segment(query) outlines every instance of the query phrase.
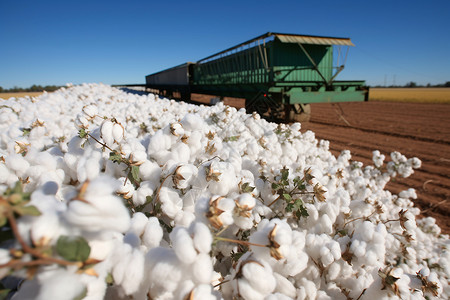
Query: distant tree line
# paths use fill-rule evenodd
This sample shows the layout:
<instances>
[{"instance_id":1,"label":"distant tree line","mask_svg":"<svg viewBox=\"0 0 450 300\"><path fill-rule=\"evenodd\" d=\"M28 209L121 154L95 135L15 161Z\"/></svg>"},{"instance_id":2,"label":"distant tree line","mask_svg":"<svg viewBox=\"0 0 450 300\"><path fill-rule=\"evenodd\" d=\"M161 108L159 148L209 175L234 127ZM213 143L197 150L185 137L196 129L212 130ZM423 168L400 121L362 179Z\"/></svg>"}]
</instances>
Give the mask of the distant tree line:
<instances>
[{"instance_id":1,"label":"distant tree line","mask_svg":"<svg viewBox=\"0 0 450 300\"><path fill-rule=\"evenodd\" d=\"M3 92L8 92L12 93L17 92L41 92L45 91L49 92L54 91L60 88L61 88L61 86L49 85L45 86L37 85L32 85L31 87L25 88L18 87L14 86L13 88L8 89L4 89L4 88L0 86L0 93Z\"/></svg>"},{"instance_id":2,"label":"distant tree line","mask_svg":"<svg viewBox=\"0 0 450 300\"><path fill-rule=\"evenodd\" d=\"M447 83L437 84L433 85L429 83L426 85L420 85L415 82L411 81L403 85L388 85L390 86L380 85L373 86L371 87L379 88L383 87L396 88L421 88L444 87L450 87L450 81L445 82Z\"/></svg>"}]
</instances>

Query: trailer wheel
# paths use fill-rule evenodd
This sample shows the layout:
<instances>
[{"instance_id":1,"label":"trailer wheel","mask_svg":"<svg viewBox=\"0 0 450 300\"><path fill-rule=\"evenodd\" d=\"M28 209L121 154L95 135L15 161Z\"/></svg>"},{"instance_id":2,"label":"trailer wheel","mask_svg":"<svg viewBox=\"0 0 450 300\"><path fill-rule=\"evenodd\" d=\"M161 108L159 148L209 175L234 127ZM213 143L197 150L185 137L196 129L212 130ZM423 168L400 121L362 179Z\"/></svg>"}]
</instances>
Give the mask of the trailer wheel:
<instances>
[{"instance_id":1,"label":"trailer wheel","mask_svg":"<svg viewBox=\"0 0 450 300\"><path fill-rule=\"evenodd\" d=\"M289 117L290 121L297 122L306 122L310 121L311 113L311 108L310 104L294 104L291 109L289 113Z\"/></svg>"}]
</instances>

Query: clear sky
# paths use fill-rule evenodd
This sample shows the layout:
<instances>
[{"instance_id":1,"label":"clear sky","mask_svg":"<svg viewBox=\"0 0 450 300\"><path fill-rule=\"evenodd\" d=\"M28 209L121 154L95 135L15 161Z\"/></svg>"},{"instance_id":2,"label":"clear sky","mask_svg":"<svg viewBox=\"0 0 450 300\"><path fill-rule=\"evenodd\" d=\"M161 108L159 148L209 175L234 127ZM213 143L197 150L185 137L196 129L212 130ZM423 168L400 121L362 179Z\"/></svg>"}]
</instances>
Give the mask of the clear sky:
<instances>
[{"instance_id":1,"label":"clear sky","mask_svg":"<svg viewBox=\"0 0 450 300\"><path fill-rule=\"evenodd\" d=\"M270 31L275 32L343 37L350 37L356 46L350 48L345 69L336 79L366 80L369 85L397 84L402 85L411 81L421 84L436 84L450 81L450 0L331 1L241 0L214 1L180 1L162 0L158 1L114 0L102 1L0 0L0 84L3 88L28 87L34 84L43 85L63 85L67 83L102 82L107 84L144 83L145 75L189 61L195 61Z\"/></svg>"}]
</instances>

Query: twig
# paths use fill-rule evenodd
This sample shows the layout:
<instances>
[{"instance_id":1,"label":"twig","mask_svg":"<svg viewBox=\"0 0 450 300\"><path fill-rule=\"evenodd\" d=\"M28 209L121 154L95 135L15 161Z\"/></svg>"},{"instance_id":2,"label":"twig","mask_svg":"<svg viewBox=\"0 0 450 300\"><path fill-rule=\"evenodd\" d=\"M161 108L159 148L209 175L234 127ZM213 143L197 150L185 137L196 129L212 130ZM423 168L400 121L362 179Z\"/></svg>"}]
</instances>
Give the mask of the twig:
<instances>
[{"instance_id":1,"label":"twig","mask_svg":"<svg viewBox=\"0 0 450 300\"><path fill-rule=\"evenodd\" d=\"M93 139L98 143L112 152L115 150L111 149L108 145L105 144L107 143L103 143L101 142L89 133L87 135Z\"/></svg>"},{"instance_id":2,"label":"twig","mask_svg":"<svg viewBox=\"0 0 450 300\"><path fill-rule=\"evenodd\" d=\"M54 263L62 265L71 265L76 264L76 262L72 262L51 257L48 257L43 254L35 249L30 247L23 239L18 229L17 224L12 211L7 212L7 216L9 223L14 235L21 246L24 252L25 252L39 259L34 261L13 263L12 265L15 265L15 267L30 266L42 264L54 264ZM9 267L11 261L6 264L0 265L0 268L5 267Z\"/></svg>"},{"instance_id":3,"label":"twig","mask_svg":"<svg viewBox=\"0 0 450 300\"><path fill-rule=\"evenodd\" d=\"M445 199L437 203L431 204L429 208L426 209L421 211L421 213L424 213L430 211L428 210L432 210L439 206L448 201L448 197L447 199Z\"/></svg>"},{"instance_id":4,"label":"twig","mask_svg":"<svg viewBox=\"0 0 450 300\"><path fill-rule=\"evenodd\" d=\"M348 126L352 127L352 125L346 120L344 116L343 117L344 112L339 103L337 103L337 105L339 108L341 112L338 112L336 109L335 111L338 115Z\"/></svg>"},{"instance_id":5,"label":"twig","mask_svg":"<svg viewBox=\"0 0 450 300\"><path fill-rule=\"evenodd\" d=\"M430 180L425 181L422 186L422 187L426 192L426 188L425 188L427 184L432 182L434 181L430 179Z\"/></svg>"},{"instance_id":6,"label":"twig","mask_svg":"<svg viewBox=\"0 0 450 300\"><path fill-rule=\"evenodd\" d=\"M234 243L246 246L253 246L264 247L268 247L270 246L266 245L257 244L245 241L231 239L223 237L217 237L216 235L215 239L219 241L231 242Z\"/></svg>"}]
</instances>

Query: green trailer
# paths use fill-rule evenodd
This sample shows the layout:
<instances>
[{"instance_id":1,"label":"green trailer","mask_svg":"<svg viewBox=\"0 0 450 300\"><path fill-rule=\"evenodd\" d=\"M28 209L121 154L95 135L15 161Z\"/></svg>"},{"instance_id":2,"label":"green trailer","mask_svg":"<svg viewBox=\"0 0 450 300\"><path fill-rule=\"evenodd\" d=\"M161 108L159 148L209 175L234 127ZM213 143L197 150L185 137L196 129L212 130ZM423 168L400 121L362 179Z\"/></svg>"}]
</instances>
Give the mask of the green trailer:
<instances>
[{"instance_id":1,"label":"green trailer","mask_svg":"<svg viewBox=\"0 0 450 300\"><path fill-rule=\"evenodd\" d=\"M268 33L205 58L195 63L188 63L153 74L146 76L146 87L153 89L162 90L169 93L178 92L182 99L189 99L191 93L215 95L219 97L233 97L244 98L247 111L251 112L255 111L261 115L274 119L283 118L287 120L302 121L309 119L310 111L309 103L360 101L366 101L368 97L368 89L363 81L336 81L336 76L343 70L349 46L354 46L349 38L343 38L273 33Z\"/></svg>"}]
</instances>

